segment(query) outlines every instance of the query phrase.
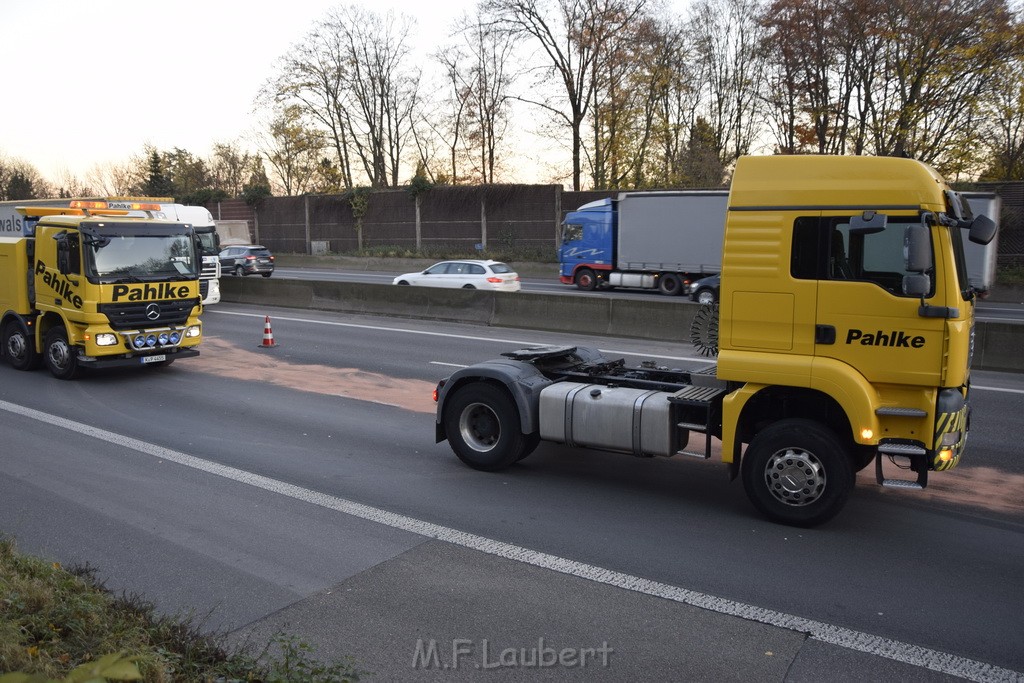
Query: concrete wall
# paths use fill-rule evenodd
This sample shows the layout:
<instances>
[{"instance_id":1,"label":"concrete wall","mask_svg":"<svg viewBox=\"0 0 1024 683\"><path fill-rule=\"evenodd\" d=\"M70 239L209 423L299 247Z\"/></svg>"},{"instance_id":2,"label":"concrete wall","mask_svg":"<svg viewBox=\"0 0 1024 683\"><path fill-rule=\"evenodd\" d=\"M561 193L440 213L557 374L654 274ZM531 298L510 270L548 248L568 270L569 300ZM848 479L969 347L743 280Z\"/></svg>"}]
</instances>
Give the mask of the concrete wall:
<instances>
[{"instance_id":1,"label":"concrete wall","mask_svg":"<svg viewBox=\"0 0 1024 683\"><path fill-rule=\"evenodd\" d=\"M677 342L689 348L689 329L698 305L679 299L662 301L603 297L590 297L522 292L502 293L475 290L404 287L378 284L272 279L251 276L243 278L226 276L220 280L222 301L247 304L315 309L367 315L383 315L495 326L504 326L602 336L614 336ZM976 328L975 353L973 367L977 369L1024 372L1024 354L1020 350L1024 335L1024 325L1012 323L979 323Z\"/></svg>"}]
</instances>

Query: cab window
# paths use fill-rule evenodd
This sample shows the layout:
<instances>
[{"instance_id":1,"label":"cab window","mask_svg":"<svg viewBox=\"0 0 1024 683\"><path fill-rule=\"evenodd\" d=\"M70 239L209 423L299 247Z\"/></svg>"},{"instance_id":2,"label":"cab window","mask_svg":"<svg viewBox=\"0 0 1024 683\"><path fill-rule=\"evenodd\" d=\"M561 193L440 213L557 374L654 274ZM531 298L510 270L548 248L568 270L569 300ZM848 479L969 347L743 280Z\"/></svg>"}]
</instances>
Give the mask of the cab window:
<instances>
[{"instance_id":1,"label":"cab window","mask_svg":"<svg viewBox=\"0 0 1024 683\"><path fill-rule=\"evenodd\" d=\"M849 217L800 217L794 225L790 270L793 277L800 279L870 282L896 296L905 296L902 287L903 278L910 274L905 268L903 249L904 232L908 224L920 222L918 217L889 217L885 228L870 232L851 231Z\"/></svg>"}]
</instances>

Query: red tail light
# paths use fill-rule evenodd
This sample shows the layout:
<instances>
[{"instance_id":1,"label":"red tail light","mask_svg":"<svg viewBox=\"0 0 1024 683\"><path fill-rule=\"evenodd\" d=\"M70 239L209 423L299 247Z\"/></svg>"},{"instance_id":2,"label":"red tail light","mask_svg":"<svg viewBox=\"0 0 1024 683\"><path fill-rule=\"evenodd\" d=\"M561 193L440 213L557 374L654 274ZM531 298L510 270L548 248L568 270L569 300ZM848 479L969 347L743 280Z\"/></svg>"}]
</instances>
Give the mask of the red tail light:
<instances>
[{"instance_id":1,"label":"red tail light","mask_svg":"<svg viewBox=\"0 0 1024 683\"><path fill-rule=\"evenodd\" d=\"M487 280L488 282L497 284L502 282L502 279L497 277L488 277Z\"/></svg>"},{"instance_id":2,"label":"red tail light","mask_svg":"<svg viewBox=\"0 0 1024 683\"><path fill-rule=\"evenodd\" d=\"M256 257L252 255L247 255L244 259L248 261L257 259L256 258Z\"/></svg>"}]
</instances>

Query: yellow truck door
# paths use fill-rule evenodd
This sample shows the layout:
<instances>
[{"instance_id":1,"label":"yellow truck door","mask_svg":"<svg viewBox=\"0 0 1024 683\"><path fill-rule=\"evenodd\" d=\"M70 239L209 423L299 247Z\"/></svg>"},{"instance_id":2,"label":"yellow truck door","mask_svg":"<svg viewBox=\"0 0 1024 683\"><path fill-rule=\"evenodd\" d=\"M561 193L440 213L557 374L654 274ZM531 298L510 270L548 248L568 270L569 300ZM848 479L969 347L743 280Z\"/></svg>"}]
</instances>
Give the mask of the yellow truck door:
<instances>
[{"instance_id":1,"label":"yellow truck door","mask_svg":"<svg viewBox=\"0 0 1024 683\"><path fill-rule=\"evenodd\" d=\"M884 227L851 227L851 215L827 211L819 221L819 243L825 265L818 289L816 321L816 357L836 359L848 365L872 384L938 385L945 351L945 319L937 317L923 317L919 314L921 299L903 293L903 278L911 274L905 270L903 251L904 231L909 222L921 222L918 215L888 215Z\"/></svg>"}]
</instances>

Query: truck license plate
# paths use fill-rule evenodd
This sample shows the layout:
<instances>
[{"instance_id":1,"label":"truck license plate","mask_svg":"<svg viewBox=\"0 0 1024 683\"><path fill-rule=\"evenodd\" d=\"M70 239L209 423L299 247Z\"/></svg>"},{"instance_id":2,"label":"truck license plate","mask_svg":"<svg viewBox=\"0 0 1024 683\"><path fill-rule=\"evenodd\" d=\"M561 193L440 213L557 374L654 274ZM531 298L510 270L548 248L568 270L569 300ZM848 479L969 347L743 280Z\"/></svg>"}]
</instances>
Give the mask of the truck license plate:
<instances>
[{"instance_id":1,"label":"truck license plate","mask_svg":"<svg viewBox=\"0 0 1024 683\"><path fill-rule=\"evenodd\" d=\"M160 362L166 360L166 355L161 354L158 355L143 356L141 360L143 364Z\"/></svg>"}]
</instances>

